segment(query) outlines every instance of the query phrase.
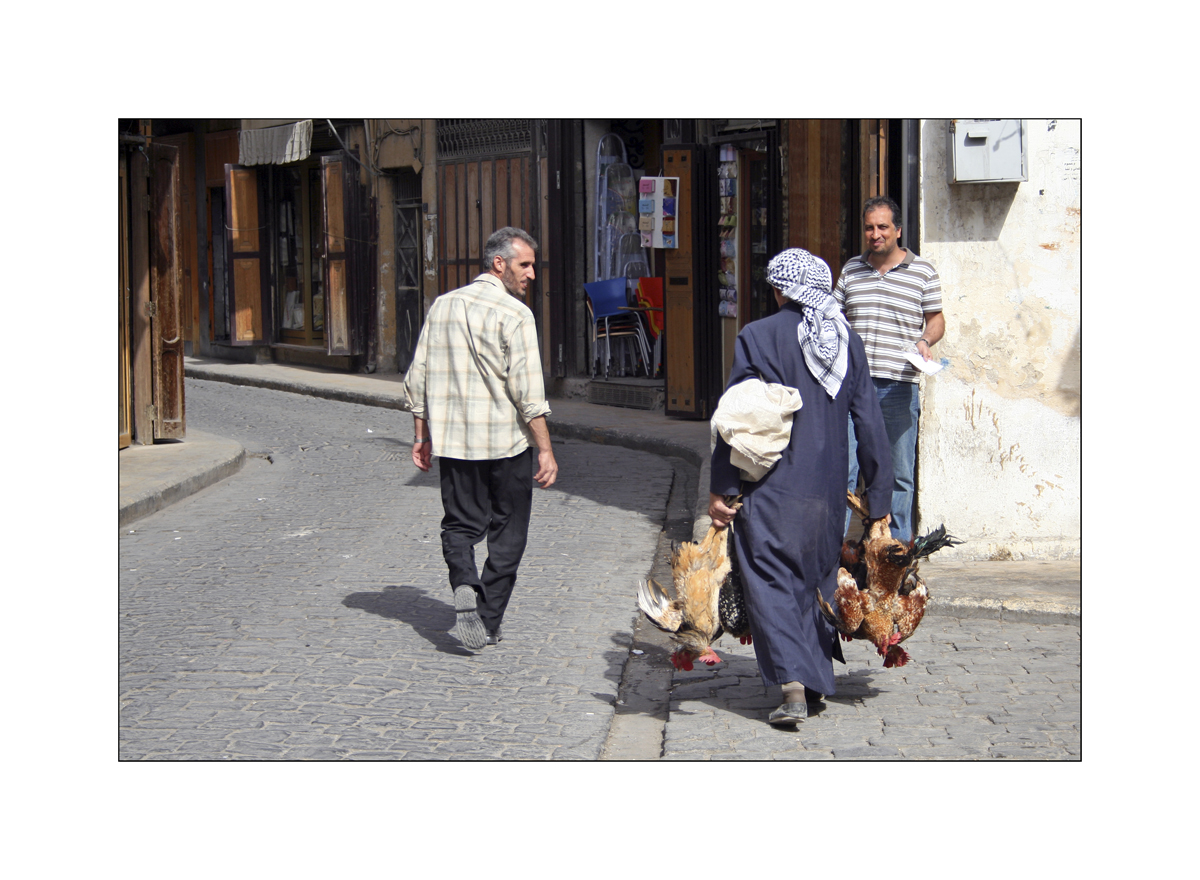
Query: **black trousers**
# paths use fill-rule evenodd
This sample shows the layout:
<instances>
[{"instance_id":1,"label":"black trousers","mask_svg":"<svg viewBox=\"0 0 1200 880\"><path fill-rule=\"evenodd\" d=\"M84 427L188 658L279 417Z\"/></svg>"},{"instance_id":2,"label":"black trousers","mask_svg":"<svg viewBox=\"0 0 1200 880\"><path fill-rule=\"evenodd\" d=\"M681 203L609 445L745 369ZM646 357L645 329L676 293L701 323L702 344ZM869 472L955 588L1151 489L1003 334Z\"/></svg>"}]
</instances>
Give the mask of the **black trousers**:
<instances>
[{"instance_id":1,"label":"black trousers","mask_svg":"<svg viewBox=\"0 0 1200 880\"><path fill-rule=\"evenodd\" d=\"M532 448L513 457L495 460L462 460L439 457L439 473L444 512L441 535L444 557L448 566L450 586L472 585L477 595L478 612L486 628L493 632L499 627L513 590L519 565L526 547L532 500L534 458ZM475 559L474 546L487 536L488 557L481 577Z\"/></svg>"}]
</instances>

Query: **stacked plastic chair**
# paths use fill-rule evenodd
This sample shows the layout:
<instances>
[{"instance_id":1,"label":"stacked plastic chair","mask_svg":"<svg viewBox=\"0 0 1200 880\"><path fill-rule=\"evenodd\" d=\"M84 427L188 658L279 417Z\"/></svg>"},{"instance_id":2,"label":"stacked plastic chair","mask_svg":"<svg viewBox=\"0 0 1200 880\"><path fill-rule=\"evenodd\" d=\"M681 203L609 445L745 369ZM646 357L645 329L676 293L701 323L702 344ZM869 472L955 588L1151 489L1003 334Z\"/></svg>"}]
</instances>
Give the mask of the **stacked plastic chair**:
<instances>
[{"instance_id":1,"label":"stacked plastic chair","mask_svg":"<svg viewBox=\"0 0 1200 880\"><path fill-rule=\"evenodd\" d=\"M650 373L648 337L638 313L620 310L633 304L637 279L649 273L647 257L637 227L637 186L633 171L626 161L625 146L618 135L608 133L599 140L596 157L596 197L594 281L585 285L593 326L592 375L594 379L598 360L604 360L604 377L609 376L613 355L613 340L616 339L620 371L624 372L623 348L626 342L635 347L646 374ZM603 358L597 346L600 340L604 340ZM601 288L597 286L611 281L619 283ZM636 372L637 358L632 368Z\"/></svg>"},{"instance_id":2,"label":"stacked plastic chair","mask_svg":"<svg viewBox=\"0 0 1200 880\"><path fill-rule=\"evenodd\" d=\"M596 279L604 278L608 251L607 232L610 211L607 187L608 181L607 169L613 164L626 164L626 152L623 141L617 134L606 134L601 138L597 147L596 164L596 180L594 260L593 274Z\"/></svg>"},{"instance_id":3,"label":"stacked plastic chair","mask_svg":"<svg viewBox=\"0 0 1200 880\"><path fill-rule=\"evenodd\" d=\"M652 356L647 373L656 378L660 370L664 335L663 290L662 279L655 277L642 277L637 280L635 291L635 302L646 311L640 312L644 317L647 335L653 342Z\"/></svg>"},{"instance_id":4,"label":"stacked plastic chair","mask_svg":"<svg viewBox=\"0 0 1200 880\"><path fill-rule=\"evenodd\" d=\"M634 345L644 367L649 373L650 347L637 313L625 310L628 302L625 278L614 278L601 281L584 283L592 326L592 360L591 377L595 378L597 370L597 361L601 359L599 344L603 341L604 378L609 379L612 363L613 339L627 340ZM619 365L622 372L625 363L619 355Z\"/></svg>"}]
</instances>

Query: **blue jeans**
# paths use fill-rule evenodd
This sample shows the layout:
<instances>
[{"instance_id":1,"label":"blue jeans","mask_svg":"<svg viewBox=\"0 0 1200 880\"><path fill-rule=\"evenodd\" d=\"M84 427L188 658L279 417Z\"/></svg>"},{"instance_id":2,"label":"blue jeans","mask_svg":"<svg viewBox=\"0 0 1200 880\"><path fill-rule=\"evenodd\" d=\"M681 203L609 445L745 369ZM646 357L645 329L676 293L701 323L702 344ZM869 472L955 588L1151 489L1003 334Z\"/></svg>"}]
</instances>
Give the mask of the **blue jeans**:
<instances>
[{"instance_id":1,"label":"blue jeans","mask_svg":"<svg viewBox=\"0 0 1200 880\"><path fill-rule=\"evenodd\" d=\"M913 509L915 460L920 408L919 384L873 378L891 448L894 472L891 531L895 538L907 542L912 539L912 513ZM856 442L852 419L849 423L849 468L848 489L856 492L859 469L856 454ZM849 529L852 513L847 509L845 528Z\"/></svg>"}]
</instances>

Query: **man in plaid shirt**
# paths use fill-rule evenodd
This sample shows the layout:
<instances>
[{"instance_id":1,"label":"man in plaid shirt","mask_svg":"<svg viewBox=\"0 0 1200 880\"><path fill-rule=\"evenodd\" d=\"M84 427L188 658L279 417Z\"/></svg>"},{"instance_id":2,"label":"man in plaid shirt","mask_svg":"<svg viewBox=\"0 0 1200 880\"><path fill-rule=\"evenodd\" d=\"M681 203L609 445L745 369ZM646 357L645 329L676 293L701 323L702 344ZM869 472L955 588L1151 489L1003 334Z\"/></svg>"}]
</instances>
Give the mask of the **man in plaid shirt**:
<instances>
[{"instance_id":1,"label":"man in plaid shirt","mask_svg":"<svg viewBox=\"0 0 1200 880\"><path fill-rule=\"evenodd\" d=\"M484 272L467 286L439 296L428 313L404 385L414 422L413 462L421 471L429 471L436 451L444 511L441 538L455 604L459 639L476 650L501 641L501 625L527 541L534 480L547 489L555 482L558 471L545 419L550 412L545 396L540 353L533 314L522 301L534 276L536 241L523 230L507 226L490 235L483 253ZM488 556L481 578L475 563L474 545L487 536ZM535 472L532 448L538 449Z\"/></svg>"}]
</instances>

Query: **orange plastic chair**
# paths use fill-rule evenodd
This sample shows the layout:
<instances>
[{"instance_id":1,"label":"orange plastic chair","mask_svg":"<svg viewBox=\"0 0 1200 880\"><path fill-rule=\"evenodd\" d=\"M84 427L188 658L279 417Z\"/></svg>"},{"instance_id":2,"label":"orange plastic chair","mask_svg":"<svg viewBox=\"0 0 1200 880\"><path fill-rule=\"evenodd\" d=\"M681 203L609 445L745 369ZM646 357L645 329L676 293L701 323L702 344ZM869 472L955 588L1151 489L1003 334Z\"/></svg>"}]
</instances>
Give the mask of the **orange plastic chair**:
<instances>
[{"instance_id":1,"label":"orange plastic chair","mask_svg":"<svg viewBox=\"0 0 1200 880\"><path fill-rule=\"evenodd\" d=\"M657 277L643 277L638 280L635 292L637 304L648 310L641 313L645 318L649 333L653 338L653 351L652 356L653 376L657 377L661 368L661 354L665 332L665 313L663 309L663 280Z\"/></svg>"}]
</instances>

